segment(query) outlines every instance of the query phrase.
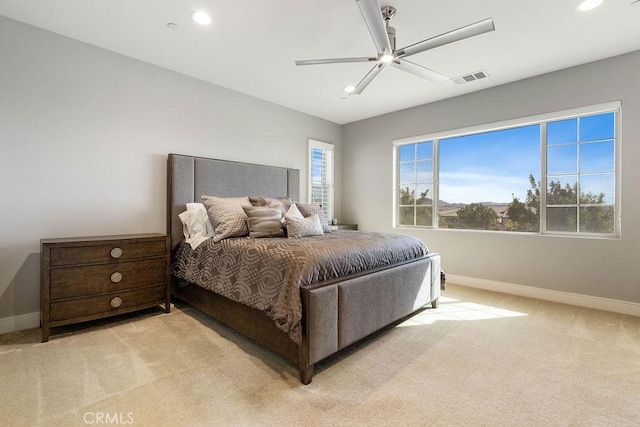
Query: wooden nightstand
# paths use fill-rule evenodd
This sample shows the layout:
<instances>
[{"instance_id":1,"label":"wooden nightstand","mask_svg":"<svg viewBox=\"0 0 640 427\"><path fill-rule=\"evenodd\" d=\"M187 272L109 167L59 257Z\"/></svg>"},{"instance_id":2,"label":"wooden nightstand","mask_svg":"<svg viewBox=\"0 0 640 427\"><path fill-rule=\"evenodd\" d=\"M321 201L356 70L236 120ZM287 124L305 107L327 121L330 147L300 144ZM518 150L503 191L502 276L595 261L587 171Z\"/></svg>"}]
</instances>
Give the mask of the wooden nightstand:
<instances>
[{"instance_id":1,"label":"wooden nightstand","mask_svg":"<svg viewBox=\"0 0 640 427\"><path fill-rule=\"evenodd\" d=\"M358 230L358 225L356 224L339 224L335 225L331 225L331 230Z\"/></svg>"},{"instance_id":2,"label":"wooden nightstand","mask_svg":"<svg viewBox=\"0 0 640 427\"><path fill-rule=\"evenodd\" d=\"M170 240L166 234L138 234L132 235L47 239L41 239L41 312L42 342L48 341L50 328L112 316L163 304L166 312L170 312Z\"/></svg>"}]
</instances>

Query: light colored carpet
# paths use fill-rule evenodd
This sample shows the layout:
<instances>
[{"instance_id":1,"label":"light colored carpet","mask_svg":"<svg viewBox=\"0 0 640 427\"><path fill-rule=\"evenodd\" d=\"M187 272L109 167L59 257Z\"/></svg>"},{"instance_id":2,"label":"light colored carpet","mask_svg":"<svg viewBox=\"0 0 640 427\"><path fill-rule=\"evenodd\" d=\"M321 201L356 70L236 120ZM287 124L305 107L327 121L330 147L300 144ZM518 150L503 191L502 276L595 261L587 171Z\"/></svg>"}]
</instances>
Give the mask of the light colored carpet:
<instances>
[{"instance_id":1,"label":"light colored carpet","mask_svg":"<svg viewBox=\"0 0 640 427\"><path fill-rule=\"evenodd\" d=\"M57 330L48 343L40 344L38 328L0 336L0 425L35 425L60 426L122 424L148 426L255 425L279 426L286 425L554 426L638 426L640 422L640 318L449 285L438 309L429 309L394 328L384 331L320 365L310 386L300 384L296 367L189 307L178 306L169 315L153 309L137 315Z\"/></svg>"}]
</instances>

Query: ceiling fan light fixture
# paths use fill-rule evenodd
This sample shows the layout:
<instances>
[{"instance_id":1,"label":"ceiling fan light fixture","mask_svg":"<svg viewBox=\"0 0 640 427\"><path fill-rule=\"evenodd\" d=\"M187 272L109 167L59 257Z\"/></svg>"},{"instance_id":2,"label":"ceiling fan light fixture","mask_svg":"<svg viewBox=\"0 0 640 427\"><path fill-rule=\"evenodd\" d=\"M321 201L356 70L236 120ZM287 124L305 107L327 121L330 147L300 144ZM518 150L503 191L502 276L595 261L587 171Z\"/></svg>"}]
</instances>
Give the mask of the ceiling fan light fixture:
<instances>
[{"instance_id":1,"label":"ceiling fan light fixture","mask_svg":"<svg viewBox=\"0 0 640 427\"><path fill-rule=\"evenodd\" d=\"M577 10L582 11L586 11L591 10L599 6L603 3L603 0L584 0L577 6Z\"/></svg>"},{"instance_id":2,"label":"ceiling fan light fixture","mask_svg":"<svg viewBox=\"0 0 640 427\"><path fill-rule=\"evenodd\" d=\"M208 25L212 22L211 18L206 12L202 11L193 11L190 16L193 21L201 25Z\"/></svg>"},{"instance_id":3,"label":"ceiling fan light fixture","mask_svg":"<svg viewBox=\"0 0 640 427\"><path fill-rule=\"evenodd\" d=\"M380 62L383 63L388 63L386 64L393 62L394 58L394 55L389 53L384 53L386 54L381 55L379 59Z\"/></svg>"}]
</instances>

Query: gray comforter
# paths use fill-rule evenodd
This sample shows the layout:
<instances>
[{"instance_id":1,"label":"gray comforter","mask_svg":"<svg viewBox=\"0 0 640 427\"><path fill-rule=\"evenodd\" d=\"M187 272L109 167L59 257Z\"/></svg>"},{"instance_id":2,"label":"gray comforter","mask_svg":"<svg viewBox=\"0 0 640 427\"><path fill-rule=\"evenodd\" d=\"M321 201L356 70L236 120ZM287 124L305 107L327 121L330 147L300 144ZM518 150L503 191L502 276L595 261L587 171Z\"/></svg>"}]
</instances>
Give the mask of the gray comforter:
<instances>
[{"instance_id":1,"label":"gray comforter","mask_svg":"<svg viewBox=\"0 0 640 427\"><path fill-rule=\"evenodd\" d=\"M301 340L301 323L302 311L299 287L330 279L334 279L420 257L429 252L421 241L411 236L368 232L339 231L321 236L297 239L277 238L229 238L216 243L209 239L194 250L183 241L178 247L172 265L172 275L211 290L232 300L263 311L274 320L277 327L288 333L292 340L299 344Z\"/></svg>"}]
</instances>

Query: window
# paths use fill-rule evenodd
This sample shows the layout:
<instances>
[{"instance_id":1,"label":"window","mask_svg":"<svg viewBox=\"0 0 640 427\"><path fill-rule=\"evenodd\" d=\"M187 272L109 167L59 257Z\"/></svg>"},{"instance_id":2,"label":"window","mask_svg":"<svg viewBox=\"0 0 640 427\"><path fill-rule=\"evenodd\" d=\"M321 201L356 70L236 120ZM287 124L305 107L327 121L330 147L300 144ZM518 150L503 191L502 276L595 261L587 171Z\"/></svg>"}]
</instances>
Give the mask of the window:
<instances>
[{"instance_id":1,"label":"window","mask_svg":"<svg viewBox=\"0 0 640 427\"><path fill-rule=\"evenodd\" d=\"M333 218L333 144L330 144L313 140L309 140L309 175L308 179L309 185L309 201L317 203L322 207L325 214L328 219Z\"/></svg>"},{"instance_id":2,"label":"window","mask_svg":"<svg viewBox=\"0 0 640 427\"><path fill-rule=\"evenodd\" d=\"M399 198L399 225L412 225L428 226L432 225L433 215L433 141L399 146L399 186L398 190Z\"/></svg>"},{"instance_id":3,"label":"window","mask_svg":"<svg viewBox=\"0 0 640 427\"><path fill-rule=\"evenodd\" d=\"M598 106L427 136L394 141L396 174L395 225L422 227L580 235L619 235L619 228L616 220L619 209L618 191L619 180L617 171L619 144L616 128L621 104L611 103Z\"/></svg>"},{"instance_id":4,"label":"window","mask_svg":"<svg viewBox=\"0 0 640 427\"><path fill-rule=\"evenodd\" d=\"M615 221L615 113L611 112L547 123L546 132L547 182L546 207L546 229L550 231L613 234Z\"/></svg>"}]
</instances>

